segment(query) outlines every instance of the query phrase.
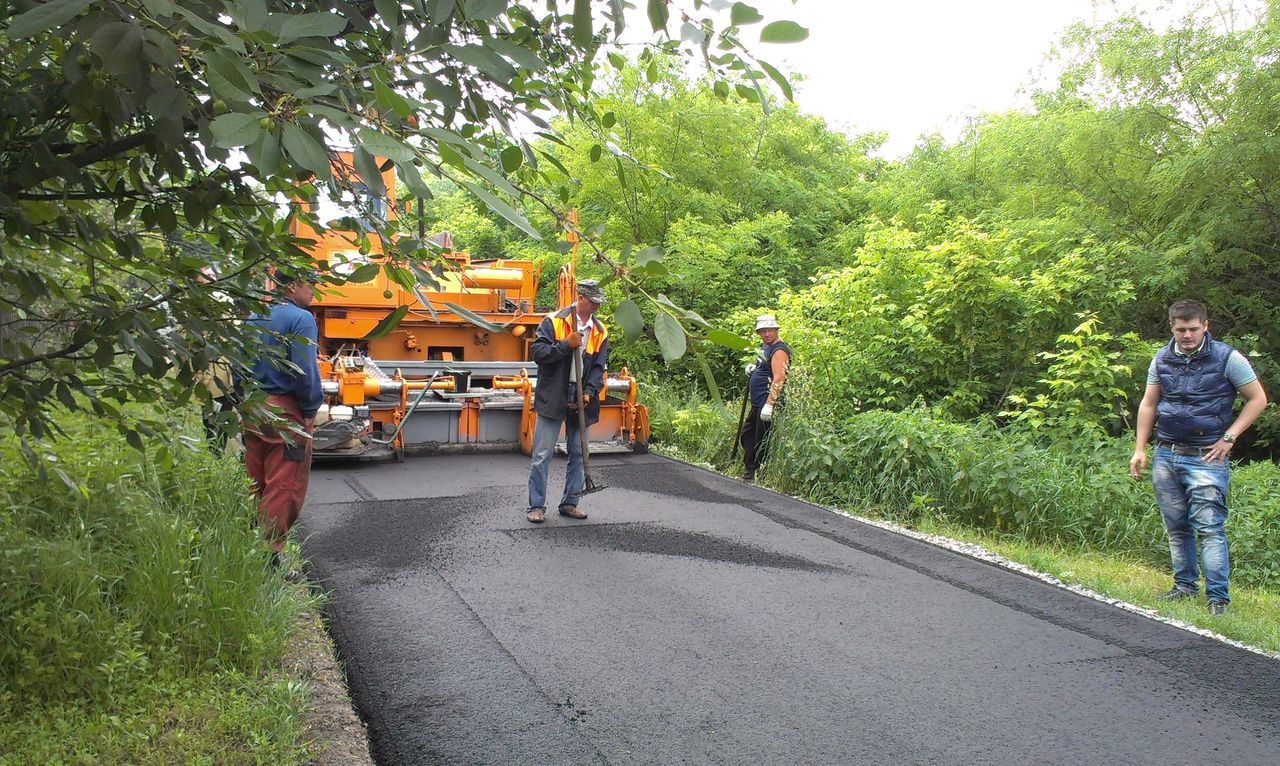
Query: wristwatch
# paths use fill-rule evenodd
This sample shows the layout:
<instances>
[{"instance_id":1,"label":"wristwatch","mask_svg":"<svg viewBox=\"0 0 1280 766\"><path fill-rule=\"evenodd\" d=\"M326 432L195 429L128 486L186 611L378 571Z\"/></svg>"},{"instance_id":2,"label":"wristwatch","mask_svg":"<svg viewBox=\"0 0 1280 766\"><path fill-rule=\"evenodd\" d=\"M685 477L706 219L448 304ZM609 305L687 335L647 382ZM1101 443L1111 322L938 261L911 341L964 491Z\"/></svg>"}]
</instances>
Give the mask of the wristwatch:
<instances>
[{"instance_id":1,"label":"wristwatch","mask_svg":"<svg viewBox=\"0 0 1280 766\"><path fill-rule=\"evenodd\" d=\"M1222 441L1231 444L1235 443L1237 437L1233 434L1227 431L1222 437Z\"/></svg>"}]
</instances>

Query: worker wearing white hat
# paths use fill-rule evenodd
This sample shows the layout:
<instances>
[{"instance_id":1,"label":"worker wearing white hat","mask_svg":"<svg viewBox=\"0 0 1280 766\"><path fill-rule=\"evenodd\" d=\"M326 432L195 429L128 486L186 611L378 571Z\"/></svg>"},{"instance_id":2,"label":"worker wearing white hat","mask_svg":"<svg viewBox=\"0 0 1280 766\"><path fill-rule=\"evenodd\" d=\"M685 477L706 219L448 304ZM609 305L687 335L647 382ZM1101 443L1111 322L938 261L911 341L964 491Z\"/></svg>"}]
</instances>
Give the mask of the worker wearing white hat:
<instances>
[{"instance_id":1,"label":"worker wearing white hat","mask_svg":"<svg viewBox=\"0 0 1280 766\"><path fill-rule=\"evenodd\" d=\"M743 448L745 469L742 478L746 481L752 481L757 470L767 455L767 437L770 429L775 407L779 402L792 356L791 348L779 338L779 324L774 314L764 314L757 317L755 328L762 342L755 362L747 367L748 381L748 392L751 408L738 435Z\"/></svg>"}]
</instances>

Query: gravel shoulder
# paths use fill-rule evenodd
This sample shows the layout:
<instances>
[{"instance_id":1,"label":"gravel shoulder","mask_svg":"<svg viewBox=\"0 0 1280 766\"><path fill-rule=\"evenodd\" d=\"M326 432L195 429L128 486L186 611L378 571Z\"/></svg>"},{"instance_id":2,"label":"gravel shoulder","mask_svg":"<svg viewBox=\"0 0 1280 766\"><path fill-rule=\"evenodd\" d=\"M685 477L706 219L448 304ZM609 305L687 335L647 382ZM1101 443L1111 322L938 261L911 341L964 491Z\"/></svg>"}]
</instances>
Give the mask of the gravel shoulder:
<instances>
[{"instance_id":1,"label":"gravel shoulder","mask_svg":"<svg viewBox=\"0 0 1280 766\"><path fill-rule=\"evenodd\" d=\"M294 677L303 680L308 686L307 707L304 713L305 738L310 752L308 766L373 766L366 727L354 711L343 672L337 660L335 647L317 610L309 609L300 615L290 651L286 658L286 670Z\"/></svg>"}]
</instances>

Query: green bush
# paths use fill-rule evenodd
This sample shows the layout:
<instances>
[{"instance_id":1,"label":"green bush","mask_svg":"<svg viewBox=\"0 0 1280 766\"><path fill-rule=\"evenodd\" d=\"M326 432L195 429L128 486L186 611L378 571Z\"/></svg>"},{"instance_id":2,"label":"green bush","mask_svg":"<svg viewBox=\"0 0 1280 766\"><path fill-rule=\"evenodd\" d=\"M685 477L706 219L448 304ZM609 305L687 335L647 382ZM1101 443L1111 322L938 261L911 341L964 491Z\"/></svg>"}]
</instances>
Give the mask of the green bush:
<instances>
[{"instance_id":1,"label":"green bush","mask_svg":"<svg viewBox=\"0 0 1280 766\"><path fill-rule=\"evenodd\" d=\"M1168 563L1167 546L1150 483L1127 478L1131 441L1009 427L1000 428L986 421L952 422L929 410L875 411L833 418L801 376L788 410L775 426L772 456L764 471L767 480L780 490L825 503L870 508L873 512L910 524L927 517L1044 543L1130 554L1159 565ZM1273 587L1280 584L1280 507L1273 488L1280 483L1280 467L1267 461L1239 467L1233 474L1228 530L1235 583Z\"/></svg>"},{"instance_id":2,"label":"green bush","mask_svg":"<svg viewBox=\"0 0 1280 766\"><path fill-rule=\"evenodd\" d=\"M1280 590L1280 492L1280 467L1271 462L1260 461L1233 469L1229 499L1228 536L1233 581L1240 581Z\"/></svg>"},{"instance_id":3,"label":"green bush","mask_svg":"<svg viewBox=\"0 0 1280 766\"><path fill-rule=\"evenodd\" d=\"M641 387L641 400L649 409L651 429L651 441L653 445L675 456L693 463L709 465L722 470L729 468L729 457L732 451L736 423L737 409L730 415L728 411L697 393L682 393L660 384L646 384Z\"/></svg>"},{"instance_id":4,"label":"green bush","mask_svg":"<svg viewBox=\"0 0 1280 766\"><path fill-rule=\"evenodd\" d=\"M15 438L0 445L0 616L0 707L24 708L72 701L104 702L125 695L163 674L190 674L232 670L255 676L279 661L299 607L269 570L242 468L231 458L215 457L201 449L148 448L145 453L130 448L112 427L90 423L69 425L72 433L53 446L50 462L39 468L24 456Z\"/></svg>"}]
</instances>

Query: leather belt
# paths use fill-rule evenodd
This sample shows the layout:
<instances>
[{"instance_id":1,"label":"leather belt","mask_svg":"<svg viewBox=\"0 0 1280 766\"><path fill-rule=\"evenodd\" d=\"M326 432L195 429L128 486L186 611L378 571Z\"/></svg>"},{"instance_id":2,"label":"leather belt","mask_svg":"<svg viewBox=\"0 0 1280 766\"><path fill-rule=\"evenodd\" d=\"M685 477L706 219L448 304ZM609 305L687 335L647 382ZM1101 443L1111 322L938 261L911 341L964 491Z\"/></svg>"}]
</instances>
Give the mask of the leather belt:
<instances>
[{"instance_id":1,"label":"leather belt","mask_svg":"<svg viewBox=\"0 0 1280 766\"><path fill-rule=\"evenodd\" d=\"M1156 446L1167 448L1175 454L1182 455L1191 455L1198 456L1209 449L1209 446L1202 446L1186 445L1164 441L1157 441Z\"/></svg>"}]
</instances>

